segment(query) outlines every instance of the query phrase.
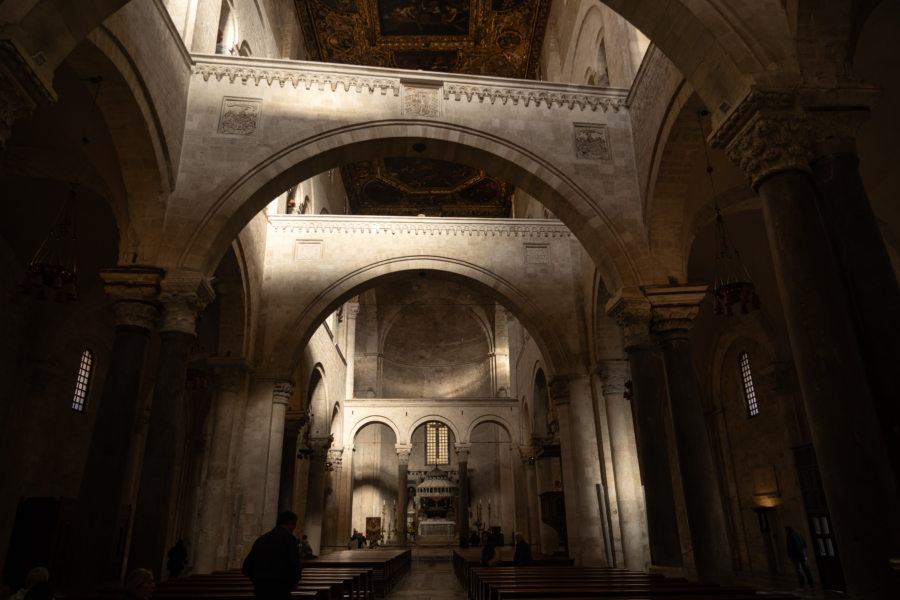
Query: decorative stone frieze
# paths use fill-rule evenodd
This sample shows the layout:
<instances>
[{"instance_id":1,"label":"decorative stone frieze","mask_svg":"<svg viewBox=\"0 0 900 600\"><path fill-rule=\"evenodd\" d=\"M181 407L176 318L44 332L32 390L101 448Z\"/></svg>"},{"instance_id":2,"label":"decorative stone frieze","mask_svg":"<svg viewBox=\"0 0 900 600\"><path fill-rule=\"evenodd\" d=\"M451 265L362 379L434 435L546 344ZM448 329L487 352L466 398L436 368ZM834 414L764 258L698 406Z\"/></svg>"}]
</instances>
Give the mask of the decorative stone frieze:
<instances>
[{"instance_id":1,"label":"decorative stone frieze","mask_svg":"<svg viewBox=\"0 0 900 600\"><path fill-rule=\"evenodd\" d=\"M310 234L335 233L346 234L385 235L493 237L540 238L570 238L572 235L569 229L559 221L543 221L536 223L532 220L524 220L520 223L508 223L500 224L486 220L482 222L473 222L469 218L466 222L454 223L449 219L442 219L440 223L420 219L400 220L348 219L334 220L285 215L287 216L270 216L269 221L275 232ZM305 243L321 245L321 240L297 240L297 244Z\"/></svg>"},{"instance_id":2,"label":"decorative stone frieze","mask_svg":"<svg viewBox=\"0 0 900 600\"><path fill-rule=\"evenodd\" d=\"M651 318L651 307L642 290L631 290L623 290L617 295L609 300L606 305L606 311L623 329L625 345L626 349L637 346L649 344L649 326Z\"/></svg>"},{"instance_id":3,"label":"decorative stone frieze","mask_svg":"<svg viewBox=\"0 0 900 600\"><path fill-rule=\"evenodd\" d=\"M574 92L551 90L538 90L527 88L521 88L445 83L443 87L444 100L464 100L471 102L475 99L482 103L487 99L492 105L499 100L502 105L508 104L541 107L541 104L548 109L561 108L572 110L577 107L582 111L588 109L595 111L599 109L605 112L611 109L616 113L625 106L625 96L617 94Z\"/></svg>"},{"instance_id":4,"label":"decorative stone frieze","mask_svg":"<svg viewBox=\"0 0 900 600\"><path fill-rule=\"evenodd\" d=\"M273 384L273 403L287 405L293 393L294 385L292 381L286 380L276 380Z\"/></svg>"},{"instance_id":5,"label":"decorative stone frieze","mask_svg":"<svg viewBox=\"0 0 900 600\"><path fill-rule=\"evenodd\" d=\"M411 445L403 444L397 444L395 447L397 452L398 460L400 465L408 465L409 463L412 447Z\"/></svg>"},{"instance_id":6,"label":"decorative stone frieze","mask_svg":"<svg viewBox=\"0 0 900 600\"><path fill-rule=\"evenodd\" d=\"M161 331L173 331L196 335L196 323L197 315L214 299L215 295L208 278L199 273L191 271L169 271L160 284L159 300L166 307Z\"/></svg>"},{"instance_id":7,"label":"decorative stone frieze","mask_svg":"<svg viewBox=\"0 0 900 600\"><path fill-rule=\"evenodd\" d=\"M624 90L595 92L573 86L545 83L518 86L485 84L444 81L437 77L420 85L404 85L399 74L395 77L381 77L343 72L339 69L331 73L319 69L302 67L282 68L275 66L256 66L241 63L239 59L229 59L229 62L197 60L191 70L205 81L213 80L245 86L274 85L322 91L366 92L397 96L403 91L401 114L417 117L439 117L441 110L440 101L500 103L550 109L618 111L626 109L626 94Z\"/></svg>"},{"instance_id":8,"label":"decorative stone frieze","mask_svg":"<svg viewBox=\"0 0 900 600\"><path fill-rule=\"evenodd\" d=\"M549 393L551 398L557 406L567 405L570 400L569 382L567 378L561 377L555 377L549 384Z\"/></svg>"},{"instance_id":9,"label":"decorative stone frieze","mask_svg":"<svg viewBox=\"0 0 900 600\"><path fill-rule=\"evenodd\" d=\"M699 310L699 304L706 295L708 286L704 285L674 285L670 286L649 286L644 288L645 295L651 306L651 330L658 339L686 338L691 325Z\"/></svg>"},{"instance_id":10,"label":"decorative stone frieze","mask_svg":"<svg viewBox=\"0 0 900 600\"><path fill-rule=\"evenodd\" d=\"M38 75L13 41L4 38L0 43L0 146L4 145L11 134L13 124L20 119L33 113L38 107L47 105L55 101L56 95L50 86Z\"/></svg>"}]
</instances>

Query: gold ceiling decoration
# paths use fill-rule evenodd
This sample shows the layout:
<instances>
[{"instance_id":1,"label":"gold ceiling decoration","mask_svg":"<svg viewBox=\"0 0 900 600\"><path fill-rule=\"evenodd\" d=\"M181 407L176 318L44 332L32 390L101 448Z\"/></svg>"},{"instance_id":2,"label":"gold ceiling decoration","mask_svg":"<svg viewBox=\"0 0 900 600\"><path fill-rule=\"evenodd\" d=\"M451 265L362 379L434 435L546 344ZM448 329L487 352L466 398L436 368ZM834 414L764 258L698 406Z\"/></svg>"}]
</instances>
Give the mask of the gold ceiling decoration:
<instances>
[{"instance_id":1,"label":"gold ceiling decoration","mask_svg":"<svg viewBox=\"0 0 900 600\"><path fill-rule=\"evenodd\" d=\"M308 50L312 59L340 63L427 70L518 78L535 78L549 9L549 0L295 0Z\"/></svg>"}]
</instances>

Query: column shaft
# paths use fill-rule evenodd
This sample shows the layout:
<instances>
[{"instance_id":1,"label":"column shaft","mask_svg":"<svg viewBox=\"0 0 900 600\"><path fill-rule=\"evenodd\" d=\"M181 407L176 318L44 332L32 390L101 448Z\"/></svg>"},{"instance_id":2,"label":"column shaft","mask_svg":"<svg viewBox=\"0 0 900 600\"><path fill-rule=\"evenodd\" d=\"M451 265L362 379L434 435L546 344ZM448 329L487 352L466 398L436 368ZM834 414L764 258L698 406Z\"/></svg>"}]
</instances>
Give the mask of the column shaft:
<instances>
[{"instance_id":1,"label":"column shaft","mask_svg":"<svg viewBox=\"0 0 900 600\"><path fill-rule=\"evenodd\" d=\"M398 467L398 483L397 506L397 522L396 526L397 532L397 541L398 545L403 546L407 545L407 536L405 520L406 520L406 506L408 502L407 479L408 481L408 456L406 461L400 460Z\"/></svg>"},{"instance_id":2,"label":"column shaft","mask_svg":"<svg viewBox=\"0 0 900 600\"><path fill-rule=\"evenodd\" d=\"M811 431L847 584L853 597L868 598L890 597L897 581L888 561L897 554L900 537L900 500L867 375L860 353L851 311L842 292L844 284L819 216L818 195L808 174L798 170L780 172L763 180L758 187L787 327ZM859 510L859 497L866 498L866 510Z\"/></svg>"},{"instance_id":3,"label":"column shaft","mask_svg":"<svg viewBox=\"0 0 900 600\"><path fill-rule=\"evenodd\" d=\"M531 545L540 547L540 519L535 474L535 462L532 449L528 446L528 456L523 458L523 467L525 478L525 490L528 513L528 541Z\"/></svg>"},{"instance_id":4,"label":"column shaft","mask_svg":"<svg viewBox=\"0 0 900 600\"><path fill-rule=\"evenodd\" d=\"M460 447L458 445L456 449L458 457L459 488L458 533L460 540L469 538L469 513L470 497L468 467L468 459L470 451L470 446Z\"/></svg>"},{"instance_id":5,"label":"column shaft","mask_svg":"<svg viewBox=\"0 0 900 600\"><path fill-rule=\"evenodd\" d=\"M188 354L194 338L192 334L179 331L165 331L160 334L160 349L147 437L142 464L129 559L129 570L140 567L152 569L157 580L162 580L168 541L169 525L173 492L177 442L181 438L180 424L183 419L183 406Z\"/></svg>"}]
</instances>

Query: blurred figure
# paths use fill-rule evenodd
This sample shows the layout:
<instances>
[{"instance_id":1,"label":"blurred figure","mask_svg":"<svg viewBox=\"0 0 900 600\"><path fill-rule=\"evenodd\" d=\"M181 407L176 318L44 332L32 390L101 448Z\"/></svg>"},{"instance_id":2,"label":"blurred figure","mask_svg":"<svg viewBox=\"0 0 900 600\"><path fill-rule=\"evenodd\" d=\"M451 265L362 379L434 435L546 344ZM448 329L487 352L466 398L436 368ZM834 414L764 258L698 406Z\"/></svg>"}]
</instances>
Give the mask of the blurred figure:
<instances>
[{"instance_id":1,"label":"blurred figure","mask_svg":"<svg viewBox=\"0 0 900 600\"><path fill-rule=\"evenodd\" d=\"M808 564L806 549L806 544L801 534L793 530L790 526L786 526L786 548L788 556L793 563L798 579L798 587L802 588L805 584L804 579L804 573L810 587L814 586Z\"/></svg>"},{"instance_id":2,"label":"blurred figure","mask_svg":"<svg viewBox=\"0 0 900 600\"><path fill-rule=\"evenodd\" d=\"M139 568L132 571L126 576L125 583L125 600L149 600L152 596L155 585L153 574L149 569Z\"/></svg>"},{"instance_id":3,"label":"blurred figure","mask_svg":"<svg viewBox=\"0 0 900 600\"><path fill-rule=\"evenodd\" d=\"M531 566L533 562L532 554L530 546L521 534L515 534L515 552L513 561L515 566Z\"/></svg>"},{"instance_id":4,"label":"blurred figure","mask_svg":"<svg viewBox=\"0 0 900 600\"><path fill-rule=\"evenodd\" d=\"M173 547L167 552L167 568L169 572L169 579L179 578L187 564L188 554L184 539L179 539Z\"/></svg>"},{"instance_id":5,"label":"blurred figure","mask_svg":"<svg viewBox=\"0 0 900 600\"><path fill-rule=\"evenodd\" d=\"M35 586L41 584L49 583L49 572L47 568L43 567L35 567L28 572L25 579L24 586L9 598L9 600L24 600L25 597L29 590Z\"/></svg>"}]
</instances>

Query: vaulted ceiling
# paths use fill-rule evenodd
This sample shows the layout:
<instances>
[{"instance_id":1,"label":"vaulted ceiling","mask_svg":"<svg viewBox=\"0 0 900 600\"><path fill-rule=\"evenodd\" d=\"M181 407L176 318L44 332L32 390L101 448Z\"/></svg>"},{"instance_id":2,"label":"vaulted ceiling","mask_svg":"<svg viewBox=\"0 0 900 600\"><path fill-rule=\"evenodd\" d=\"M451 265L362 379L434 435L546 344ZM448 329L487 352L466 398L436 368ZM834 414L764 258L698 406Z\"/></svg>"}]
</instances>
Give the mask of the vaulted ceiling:
<instances>
[{"instance_id":1,"label":"vaulted ceiling","mask_svg":"<svg viewBox=\"0 0 900 600\"><path fill-rule=\"evenodd\" d=\"M550 4L549 0L295 0L310 58L329 62L519 78L535 78ZM363 214L496 217L509 217L512 186L481 171L437 160L396 158L351 164L344 167L342 173L353 214Z\"/></svg>"}]
</instances>

